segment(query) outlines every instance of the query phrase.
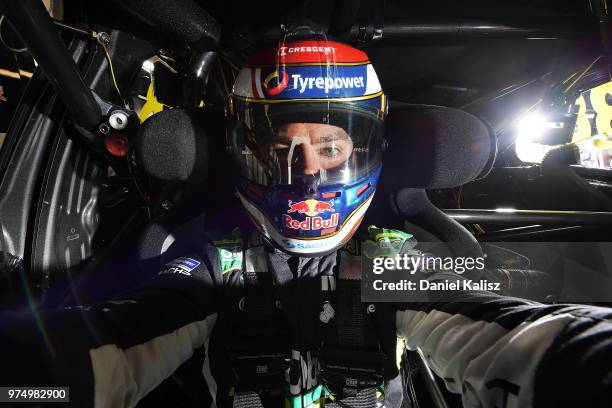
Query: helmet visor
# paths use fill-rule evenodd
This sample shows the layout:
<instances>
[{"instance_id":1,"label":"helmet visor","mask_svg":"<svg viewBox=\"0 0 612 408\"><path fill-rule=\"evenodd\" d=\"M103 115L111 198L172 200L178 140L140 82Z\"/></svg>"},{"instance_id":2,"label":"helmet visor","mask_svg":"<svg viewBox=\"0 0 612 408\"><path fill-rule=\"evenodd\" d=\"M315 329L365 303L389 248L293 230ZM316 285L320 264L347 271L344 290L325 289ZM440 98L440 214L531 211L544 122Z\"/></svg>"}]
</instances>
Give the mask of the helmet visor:
<instances>
[{"instance_id":1,"label":"helmet visor","mask_svg":"<svg viewBox=\"0 0 612 408\"><path fill-rule=\"evenodd\" d=\"M282 106L252 103L243 105L235 113L237 119L232 130L232 140L234 156L242 175L251 181L265 186L299 184L317 177L319 185L338 184L350 184L374 171L380 163L382 152L382 121L377 114L361 107L348 104L320 103L298 103Z\"/></svg>"}]
</instances>

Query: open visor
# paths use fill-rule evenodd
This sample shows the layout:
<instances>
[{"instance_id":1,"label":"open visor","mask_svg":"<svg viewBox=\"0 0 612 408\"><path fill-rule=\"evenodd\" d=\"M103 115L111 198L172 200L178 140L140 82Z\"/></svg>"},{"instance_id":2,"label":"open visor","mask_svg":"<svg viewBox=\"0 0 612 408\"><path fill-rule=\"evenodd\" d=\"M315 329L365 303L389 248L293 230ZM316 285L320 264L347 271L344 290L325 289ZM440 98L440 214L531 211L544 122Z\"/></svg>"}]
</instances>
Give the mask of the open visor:
<instances>
[{"instance_id":1,"label":"open visor","mask_svg":"<svg viewBox=\"0 0 612 408\"><path fill-rule=\"evenodd\" d=\"M374 171L380 163L382 152L382 122L379 112L345 102L341 104L315 102L317 103L296 103L279 105L255 103L237 103L231 137L235 159L240 168L241 175L251 181L265 186L299 184L318 178L318 185L343 184L348 185Z\"/></svg>"}]
</instances>

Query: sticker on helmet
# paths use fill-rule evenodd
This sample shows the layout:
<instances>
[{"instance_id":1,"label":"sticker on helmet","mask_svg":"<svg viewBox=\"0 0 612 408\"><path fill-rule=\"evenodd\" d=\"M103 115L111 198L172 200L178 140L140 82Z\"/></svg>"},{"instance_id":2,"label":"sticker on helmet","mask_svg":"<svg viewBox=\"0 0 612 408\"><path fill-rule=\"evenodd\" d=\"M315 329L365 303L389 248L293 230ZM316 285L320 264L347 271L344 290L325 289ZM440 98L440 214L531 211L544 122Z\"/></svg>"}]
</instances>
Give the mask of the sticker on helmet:
<instances>
[{"instance_id":1,"label":"sticker on helmet","mask_svg":"<svg viewBox=\"0 0 612 408\"><path fill-rule=\"evenodd\" d=\"M247 65L297 64L307 64L334 65L351 64L367 62L368 58L365 52L347 45L333 41L308 40L304 41L295 41L280 43L277 47L273 47L265 49L248 56L247 61Z\"/></svg>"},{"instance_id":2,"label":"sticker on helmet","mask_svg":"<svg viewBox=\"0 0 612 408\"><path fill-rule=\"evenodd\" d=\"M263 88L266 95L270 96L274 96L280 93L286 88L289 81L287 72L278 70L271 73L264 79L263 84Z\"/></svg>"},{"instance_id":3,"label":"sticker on helmet","mask_svg":"<svg viewBox=\"0 0 612 408\"><path fill-rule=\"evenodd\" d=\"M274 67L252 67L241 70L235 83L233 93L236 97L245 98L256 101L269 100L279 101L301 99L344 99L349 98L366 99L379 97L382 90L375 72L370 63L361 65L337 66L332 68L325 66L294 66Z\"/></svg>"},{"instance_id":4,"label":"sticker on helmet","mask_svg":"<svg viewBox=\"0 0 612 408\"><path fill-rule=\"evenodd\" d=\"M324 67L312 66L294 66L286 67L282 70L274 70L269 74L266 69L255 68L255 81L260 81L265 93L269 96L275 96L286 99L301 98L344 97L354 97L366 94L368 75L367 65L337 67L331 72Z\"/></svg>"},{"instance_id":5,"label":"sticker on helmet","mask_svg":"<svg viewBox=\"0 0 612 408\"><path fill-rule=\"evenodd\" d=\"M303 76L299 73L291 75L292 84L292 88L297 90L301 95L308 89L309 91L314 88L324 90L324 94L328 94L330 90L346 88L344 89L353 88L365 88L364 76L343 77L335 77L337 78L329 77L315 76L313 77Z\"/></svg>"},{"instance_id":6,"label":"sticker on helmet","mask_svg":"<svg viewBox=\"0 0 612 408\"><path fill-rule=\"evenodd\" d=\"M325 55L331 53L336 54L336 47L328 46L317 46L299 45L299 42L297 46L293 46L289 47L285 46L280 46L278 50L278 56L285 56L289 54L302 53L322 53Z\"/></svg>"},{"instance_id":7,"label":"sticker on helmet","mask_svg":"<svg viewBox=\"0 0 612 408\"><path fill-rule=\"evenodd\" d=\"M283 219L285 227L292 229L307 230L319 230L323 228L328 229L326 228L336 227L338 224L339 216L336 212L328 219L324 219L321 217L307 217L302 221L294 219L288 215L283 215Z\"/></svg>"},{"instance_id":8,"label":"sticker on helmet","mask_svg":"<svg viewBox=\"0 0 612 408\"><path fill-rule=\"evenodd\" d=\"M287 213L297 212L301 214L305 214L309 216L314 216L320 213L327 212L335 212L334 208L333 210L334 201L327 201L329 202L314 200L316 199L310 199L306 200L293 203L290 199L288 202L288 209Z\"/></svg>"},{"instance_id":9,"label":"sticker on helmet","mask_svg":"<svg viewBox=\"0 0 612 408\"><path fill-rule=\"evenodd\" d=\"M283 214L283 222L285 227L290 229L309 230L331 229L338 226L339 216L335 211L333 207L335 201L320 201L313 199L309 199L293 203L290 199L288 202L288 214ZM289 213L306 214L305 220L294 219ZM332 213L330 218L326 219L317 215L328 212Z\"/></svg>"}]
</instances>

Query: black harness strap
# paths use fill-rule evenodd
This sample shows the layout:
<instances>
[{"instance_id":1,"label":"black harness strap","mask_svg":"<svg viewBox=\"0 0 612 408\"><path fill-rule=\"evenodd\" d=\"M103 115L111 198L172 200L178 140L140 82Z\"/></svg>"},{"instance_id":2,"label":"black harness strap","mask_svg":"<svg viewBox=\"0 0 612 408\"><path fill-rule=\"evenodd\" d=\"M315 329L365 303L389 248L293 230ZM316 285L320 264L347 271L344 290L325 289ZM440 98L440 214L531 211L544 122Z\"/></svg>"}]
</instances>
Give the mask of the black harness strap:
<instances>
[{"instance_id":1,"label":"black harness strap","mask_svg":"<svg viewBox=\"0 0 612 408\"><path fill-rule=\"evenodd\" d=\"M395 317L391 304L381 303L361 303L360 260L358 256L351 256L341 252L335 274L338 278L325 276L321 276L321 288L322 300L320 320L321 324L321 346L319 354L321 367L320 380L336 398L335 403L339 406L362 406L372 407L376 404L370 398L376 398L376 393L381 390L384 383L398 376L398 369L395 363L396 344Z\"/></svg>"},{"instance_id":2,"label":"black harness strap","mask_svg":"<svg viewBox=\"0 0 612 408\"><path fill-rule=\"evenodd\" d=\"M326 322L321 318L322 335L319 356L321 367L319 375L321 381L331 393L340 399L368 394L365 390L372 390L375 396L376 390L383 382L384 355L381 348L378 334L375 329L376 312L375 307L355 300L360 298L360 281L336 279L336 291L322 290L323 294L322 317L328 317L324 313L326 308L334 308L333 317ZM322 289L324 285L324 280L328 277L322 277Z\"/></svg>"},{"instance_id":3,"label":"black harness strap","mask_svg":"<svg viewBox=\"0 0 612 408\"><path fill-rule=\"evenodd\" d=\"M254 390L269 393L279 393L284 388L285 380L285 371L288 365L287 360L290 350L290 346L285 334L288 329L273 286L270 274L244 271L241 277L244 296L239 299L231 336L229 340L232 366L236 376L236 387L238 391Z\"/></svg>"},{"instance_id":4,"label":"black harness strap","mask_svg":"<svg viewBox=\"0 0 612 408\"><path fill-rule=\"evenodd\" d=\"M245 270L228 273L223 279L232 282L225 298L228 321L224 346L229 355L227 367L232 377L230 383L235 387L230 405L234 407L259 406L253 398L259 394L259 403L268 406L265 401L273 397L281 397L288 385L289 395L298 398L313 390L319 384L324 384L336 399L325 406L372 408L376 406L377 394L386 380L398 374L395 364L395 321L389 304L366 304L359 301L361 294L361 282L352 276L340 280L335 256L320 258L296 258L277 251L265 250L258 257L258 261L246 266Z\"/></svg>"}]
</instances>

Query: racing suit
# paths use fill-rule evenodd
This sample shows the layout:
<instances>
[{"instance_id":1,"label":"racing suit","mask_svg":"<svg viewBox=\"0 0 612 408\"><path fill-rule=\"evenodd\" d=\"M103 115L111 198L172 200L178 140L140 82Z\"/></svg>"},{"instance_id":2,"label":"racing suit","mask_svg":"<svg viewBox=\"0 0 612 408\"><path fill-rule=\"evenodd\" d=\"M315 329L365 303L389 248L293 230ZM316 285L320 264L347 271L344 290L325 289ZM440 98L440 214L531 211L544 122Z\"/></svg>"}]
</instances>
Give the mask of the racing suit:
<instances>
[{"instance_id":1,"label":"racing suit","mask_svg":"<svg viewBox=\"0 0 612 408\"><path fill-rule=\"evenodd\" d=\"M70 401L74 406L131 407L169 376L199 348L206 345L209 354L203 370L217 406L227 406L240 392L222 383L227 374L215 368L214 361L232 341L226 322L237 315L227 309L233 304L238 311L252 310L248 317L253 319L258 309L249 307L249 301L258 297L243 296L249 280L257 279L252 273L267 269L271 276L272 290L260 297L273 300L288 331L291 363L283 374L291 392L303 400L305 391L309 391L308 402L316 399L318 363L311 358L320 345L320 339L307 333L317 333L317 321L328 323L333 313L315 301L313 309L305 307L320 282L326 281L329 288L338 263L342 264L343 250L321 258L294 258L234 233L220 239L209 234L180 249L180 257L170 252L170 259L159 273L140 286L115 299L102 303L37 313L26 312L3 315L0 326L2 372L0 384L13 386L40 385L70 386ZM420 349L431 369L442 378L450 391L461 394L465 407L523 407L572 406L607 407L611 405L612 383L612 309L577 305L548 305L476 291L438 298L432 294L429 302L393 305L390 324L379 329L392 331L381 336L394 343L381 348L388 354L395 343L395 332L410 350ZM384 377L387 407L400 407L402 398L393 364L386 364ZM269 363L264 374L275 375ZM430 278L443 279L443 274Z\"/></svg>"}]
</instances>

